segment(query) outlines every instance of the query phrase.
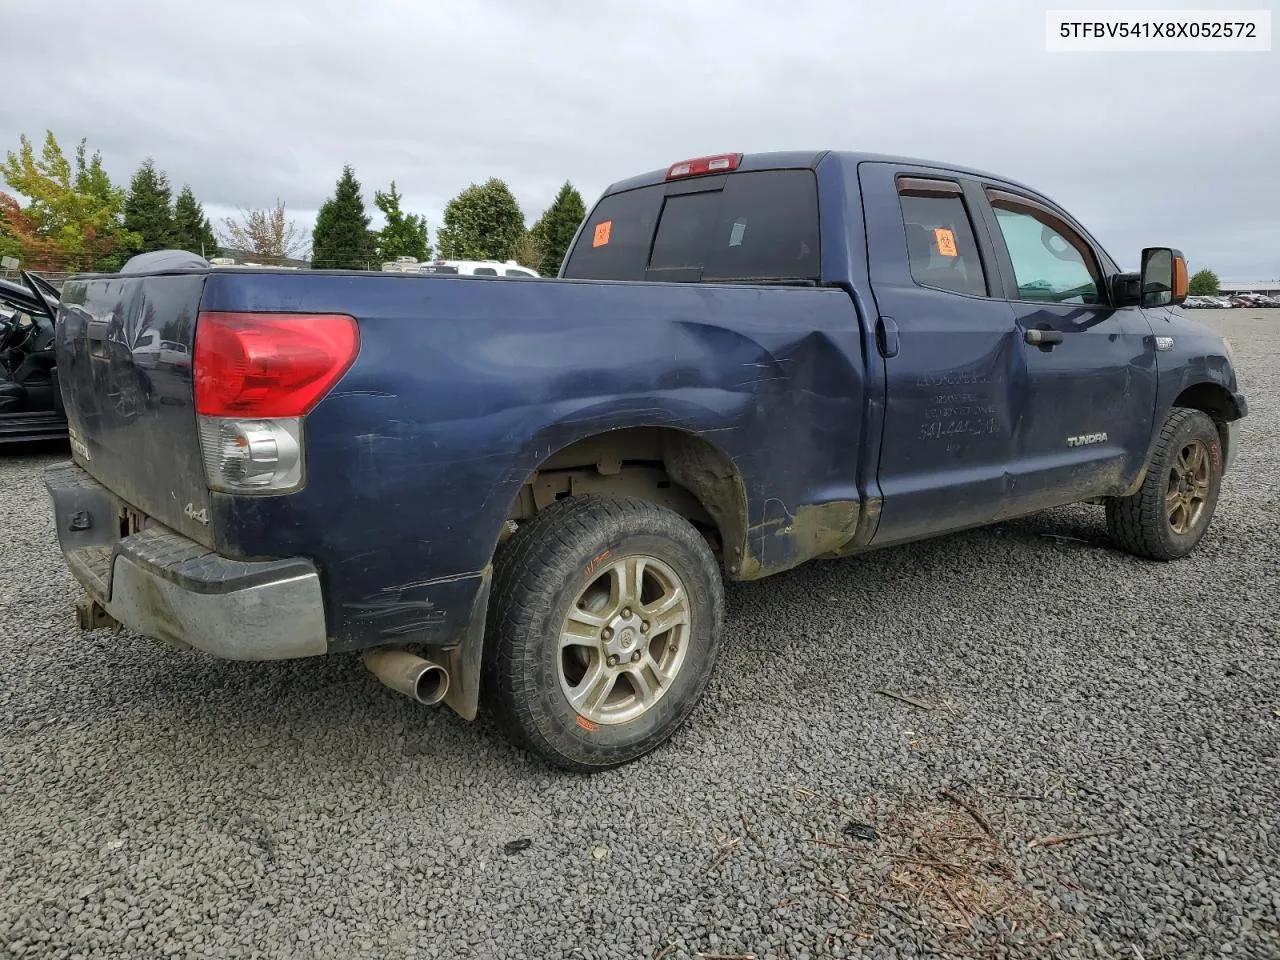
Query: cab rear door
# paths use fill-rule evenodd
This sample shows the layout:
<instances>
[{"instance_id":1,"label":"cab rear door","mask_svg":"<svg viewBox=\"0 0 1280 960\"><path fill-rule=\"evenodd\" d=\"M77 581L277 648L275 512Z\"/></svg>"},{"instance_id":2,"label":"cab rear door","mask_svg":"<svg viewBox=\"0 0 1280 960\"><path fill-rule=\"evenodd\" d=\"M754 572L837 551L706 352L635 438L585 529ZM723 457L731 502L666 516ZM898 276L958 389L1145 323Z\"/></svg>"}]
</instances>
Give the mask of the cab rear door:
<instances>
[{"instance_id":1,"label":"cab rear door","mask_svg":"<svg viewBox=\"0 0 1280 960\"><path fill-rule=\"evenodd\" d=\"M1015 439L1020 402L1026 391L1026 369L1012 308L1004 296L985 220L975 208L972 181L943 169L866 161L858 166L867 227L870 280L878 315L875 326L886 382L884 425L877 476L883 500L882 515L873 541L877 546L986 523L999 514L1017 453Z\"/></svg>"}]
</instances>

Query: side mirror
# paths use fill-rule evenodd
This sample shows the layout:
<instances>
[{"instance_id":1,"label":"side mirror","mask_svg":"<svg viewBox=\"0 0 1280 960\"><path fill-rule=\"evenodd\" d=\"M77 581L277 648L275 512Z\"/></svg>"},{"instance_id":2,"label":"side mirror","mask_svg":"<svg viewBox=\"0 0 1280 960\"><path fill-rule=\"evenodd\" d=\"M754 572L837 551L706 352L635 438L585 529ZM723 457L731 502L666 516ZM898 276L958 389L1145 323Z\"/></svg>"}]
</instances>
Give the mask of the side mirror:
<instances>
[{"instance_id":1,"label":"side mirror","mask_svg":"<svg viewBox=\"0 0 1280 960\"><path fill-rule=\"evenodd\" d=\"M1174 248L1144 248L1142 255L1141 282L1141 307L1175 306L1184 302L1188 293L1188 274L1186 262L1181 252Z\"/></svg>"}]
</instances>

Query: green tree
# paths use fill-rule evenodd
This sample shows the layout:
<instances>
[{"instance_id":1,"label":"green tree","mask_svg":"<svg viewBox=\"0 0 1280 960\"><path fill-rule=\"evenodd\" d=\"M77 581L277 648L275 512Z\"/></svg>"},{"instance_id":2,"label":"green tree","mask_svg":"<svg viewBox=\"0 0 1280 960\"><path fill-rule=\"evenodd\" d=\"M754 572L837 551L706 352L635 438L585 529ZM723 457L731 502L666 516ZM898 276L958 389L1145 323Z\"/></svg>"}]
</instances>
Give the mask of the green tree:
<instances>
[{"instance_id":1,"label":"green tree","mask_svg":"<svg viewBox=\"0 0 1280 960\"><path fill-rule=\"evenodd\" d=\"M554 276L558 274L561 265L576 232L587 213L582 195L566 180L553 202L535 224L531 231L541 249L541 262L533 266L543 276Z\"/></svg>"},{"instance_id":2,"label":"green tree","mask_svg":"<svg viewBox=\"0 0 1280 960\"><path fill-rule=\"evenodd\" d=\"M124 227L141 238L136 252L147 252L171 248L174 232L173 212L171 208L171 188L166 175L156 169L153 158L147 157L134 174L124 206Z\"/></svg>"},{"instance_id":3,"label":"green tree","mask_svg":"<svg viewBox=\"0 0 1280 960\"><path fill-rule=\"evenodd\" d=\"M531 231L526 231L515 245L512 252L512 258L520 264L542 274L541 266L544 258L544 246L538 235Z\"/></svg>"},{"instance_id":4,"label":"green tree","mask_svg":"<svg viewBox=\"0 0 1280 960\"><path fill-rule=\"evenodd\" d=\"M26 236L29 241L59 251L60 265L80 269L116 269L142 239L124 228L122 219L126 193L112 183L103 166L99 152L88 158L84 139L77 146L74 164L66 158L52 131L47 131L42 151L37 158L31 141L22 134L18 152L9 151L0 173L11 188L29 202L23 208L14 197L0 193L5 202L0 208L7 210L0 232L9 238L7 246L14 246L18 235ZM21 217L13 213L20 209Z\"/></svg>"},{"instance_id":5,"label":"green tree","mask_svg":"<svg viewBox=\"0 0 1280 960\"><path fill-rule=\"evenodd\" d=\"M1219 279L1215 272L1209 269L1202 269L1192 276L1188 284L1188 294L1195 296L1216 296L1219 292Z\"/></svg>"},{"instance_id":6,"label":"green tree","mask_svg":"<svg viewBox=\"0 0 1280 960\"><path fill-rule=\"evenodd\" d=\"M195 197L189 185L184 184L174 204L172 245L176 249L182 249L208 258L218 255L218 243L211 225L200 203Z\"/></svg>"},{"instance_id":7,"label":"green tree","mask_svg":"<svg viewBox=\"0 0 1280 960\"><path fill-rule=\"evenodd\" d=\"M387 193L375 190L375 203L386 219L386 224L377 236L378 253L381 260L389 261L399 257L412 257L422 262L432 257L426 218L404 213L401 208L401 197L393 180Z\"/></svg>"},{"instance_id":8,"label":"green tree","mask_svg":"<svg viewBox=\"0 0 1280 960\"><path fill-rule=\"evenodd\" d=\"M350 165L346 165L336 185L334 196L325 201L318 213L312 236L312 266L317 268L370 269L377 258L375 235L369 228L370 218L366 213L358 182Z\"/></svg>"},{"instance_id":9,"label":"green tree","mask_svg":"<svg viewBox=\"0 0 1280 960\"><path fill-rule=\"evenodd\" d=\"M515 249L526 231L523 214L513 194L502 179L492 178L482 185L472 184L446 205L442 226L437 236L441 256L448 259L480 259L505 260L513 258Z\"/></svg>"}]
</instances>

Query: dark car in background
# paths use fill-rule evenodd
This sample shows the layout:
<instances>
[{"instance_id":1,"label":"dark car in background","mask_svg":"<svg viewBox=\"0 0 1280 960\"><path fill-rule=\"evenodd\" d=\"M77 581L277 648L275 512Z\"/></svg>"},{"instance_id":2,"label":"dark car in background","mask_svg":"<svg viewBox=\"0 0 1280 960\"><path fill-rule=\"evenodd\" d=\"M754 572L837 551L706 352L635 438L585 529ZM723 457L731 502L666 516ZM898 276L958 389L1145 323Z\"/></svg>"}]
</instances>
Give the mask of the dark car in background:
<instances>
[{"instance_id":1,"label":"dark car in background","mask_svg":"<svg viewBox=\"0 0 1280 960\"><path fill-rule=\"evenodd\" d=\"M0 443L66 439L67 423L59 389L53 349L54 325L59 300L57 290L38 277L22 273L23 284L0 279Z\"/></svg>"}]
</instances>

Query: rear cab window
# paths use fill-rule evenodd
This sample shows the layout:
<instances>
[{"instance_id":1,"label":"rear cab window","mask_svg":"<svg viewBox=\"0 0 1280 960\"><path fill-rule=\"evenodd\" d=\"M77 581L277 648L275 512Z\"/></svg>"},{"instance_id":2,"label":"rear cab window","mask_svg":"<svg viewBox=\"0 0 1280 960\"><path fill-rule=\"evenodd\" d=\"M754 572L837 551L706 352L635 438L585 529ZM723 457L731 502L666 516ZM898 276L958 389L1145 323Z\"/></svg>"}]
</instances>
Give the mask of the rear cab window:
<instances>
[{"instance_id":1,"label":"rear cab window","mask_svg":"<svg viewBox=\"0 0 1280 960\"><path fill-rule=\"evenodd\" d=\"M641 187L604 198L589 217L566 264L563 276L571 279L652 280L682 282L819 281L821 274L817 186L814 172L806 168L741 172Z\"/></svg>"}]
</instances>

